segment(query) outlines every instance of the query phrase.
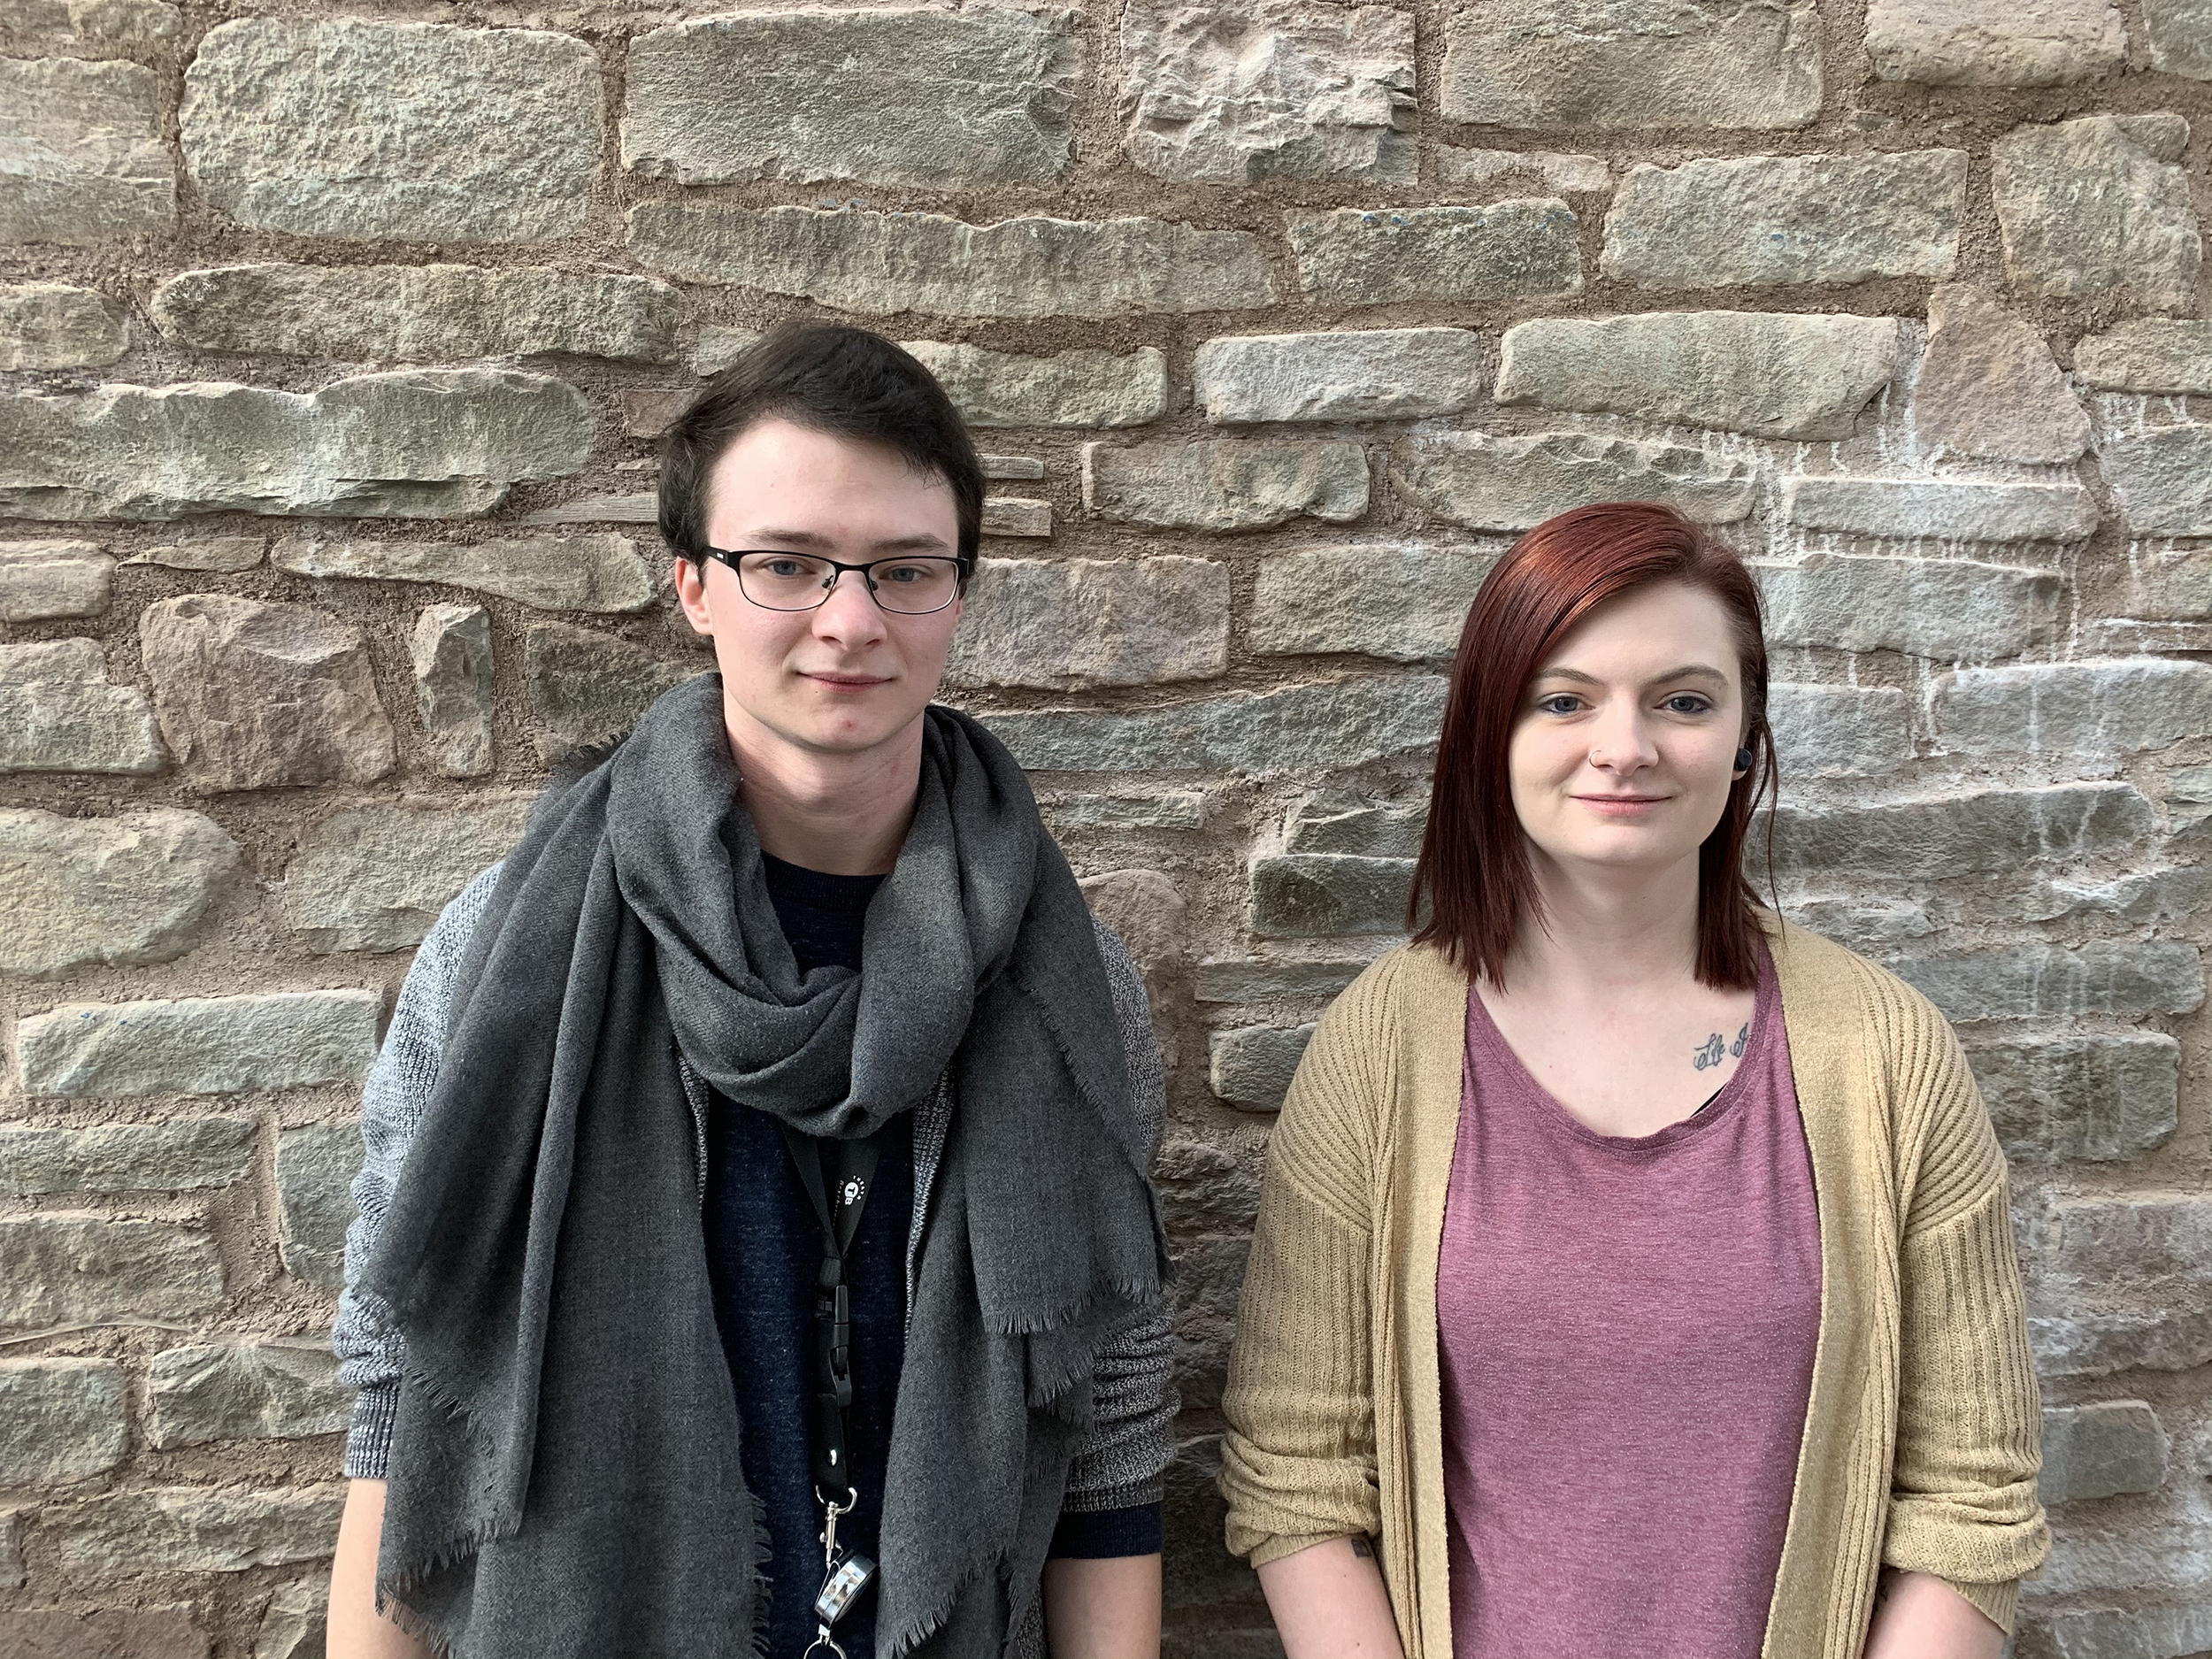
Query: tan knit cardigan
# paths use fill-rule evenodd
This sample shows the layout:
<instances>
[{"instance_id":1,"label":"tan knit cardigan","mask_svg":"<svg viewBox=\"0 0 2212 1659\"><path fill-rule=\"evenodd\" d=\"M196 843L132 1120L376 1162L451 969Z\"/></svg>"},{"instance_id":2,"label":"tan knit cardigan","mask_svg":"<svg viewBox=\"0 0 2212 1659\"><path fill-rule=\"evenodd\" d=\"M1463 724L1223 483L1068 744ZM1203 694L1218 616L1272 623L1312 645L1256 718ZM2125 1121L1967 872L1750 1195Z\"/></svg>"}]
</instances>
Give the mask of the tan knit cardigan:
<instances>
[{"instance_id":1,"label":"tan knit cardigan","mask_svg":"<svg viewBox=\"0 0 2212 1659\"><path fill-rule=\"evenodd\" d=\"M1955 1034L1932 1004L1894 977L1820 937L1783 926L1771 934L1793 1074L1818 1199L1824 1279L1813 1378L1785 1541L1763 1649L1765 1659L1859 1659L1881 1565L1938 1574L2008 1631L2021 1578L2043 1561L2048 1536L2036 1492L2040 1412L2008 1220L2005 1164ZM1436 950L1394 950L1363 973L1319 1023L1274 1132L1226 1391L1222 1478L1228 1548L1258 1565L1335 1536L1379 1534L1382 1568L1408 1659L1448 1659L1451 1650L1436 1294L1440 1237L1459 1117L1469 980Z\"/></svg>"}]
</instances>

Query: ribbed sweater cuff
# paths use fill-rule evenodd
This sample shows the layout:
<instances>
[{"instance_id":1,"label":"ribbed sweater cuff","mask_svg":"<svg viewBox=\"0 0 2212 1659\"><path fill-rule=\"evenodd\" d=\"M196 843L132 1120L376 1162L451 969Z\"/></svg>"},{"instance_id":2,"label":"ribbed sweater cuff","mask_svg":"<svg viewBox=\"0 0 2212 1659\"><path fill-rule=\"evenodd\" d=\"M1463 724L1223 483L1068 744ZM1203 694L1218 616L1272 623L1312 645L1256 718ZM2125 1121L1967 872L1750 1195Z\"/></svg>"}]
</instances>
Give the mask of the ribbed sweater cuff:
<instances>
[{"instance_id":1,"label":"ribbed sweater cuff","mask_svg":"<svg viewBox=\"0 0 2212 1659\"><path fill-rule=\"evenodd\" d=\"M356 1395L342 1471L349 1479L383 1479L386 1476L390 1443L399 1398L399 1386L396 1382L362 1388Z\"/></svg>"},{"instance_id":2,"label":"ribbed sweater cuff","mask_svg":"<svg viewBox=\"0 0 2212 1659\"><path fill-rule=\"evenodd\" d=\"M1977 1584L1947 1580L1952 1588L2010 1635L2014 1631L2019 1593L2019 1581L2016 1579L1995 1584Z\"/></svg>"},{"instance_id":3,"label":"ribbed sweater cuff","mask_svg":"<svg viewBox=\"0 0 2212 1659\"><path fill-rule=\"evenodd\" d=\"M1163 1502L1164 1480L1156 1475L1150 1478L1111 1486L1067 1494L1062 1505L1062 1514L1082 1514L1141 1507Z\"/></svg>"}]
</instances>

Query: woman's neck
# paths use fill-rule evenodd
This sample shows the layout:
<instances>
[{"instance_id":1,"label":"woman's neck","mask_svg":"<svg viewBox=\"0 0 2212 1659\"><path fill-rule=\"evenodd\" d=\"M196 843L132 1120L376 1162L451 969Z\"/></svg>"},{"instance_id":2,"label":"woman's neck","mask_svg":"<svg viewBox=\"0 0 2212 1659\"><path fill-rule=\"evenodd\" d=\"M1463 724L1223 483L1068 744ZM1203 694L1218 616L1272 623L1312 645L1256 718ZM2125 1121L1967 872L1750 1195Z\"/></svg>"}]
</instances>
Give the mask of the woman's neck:
<instances>
[{"instance_id":1,"label":"woman's neck","mask_svg":"<svg viewBox=\"0 0 2212 1659\"><path fill-rule=\"evenodd\" d=\"M1529 851L1543 918L1525 921L1505 967L1505 994L1543 995L1564 991L1587 994L1678 984L1694 975L1696 959L1699 869L1695 856L1663 871L1600 866L1564 866L1532 847Z\"/></svg>"}]
</instances>

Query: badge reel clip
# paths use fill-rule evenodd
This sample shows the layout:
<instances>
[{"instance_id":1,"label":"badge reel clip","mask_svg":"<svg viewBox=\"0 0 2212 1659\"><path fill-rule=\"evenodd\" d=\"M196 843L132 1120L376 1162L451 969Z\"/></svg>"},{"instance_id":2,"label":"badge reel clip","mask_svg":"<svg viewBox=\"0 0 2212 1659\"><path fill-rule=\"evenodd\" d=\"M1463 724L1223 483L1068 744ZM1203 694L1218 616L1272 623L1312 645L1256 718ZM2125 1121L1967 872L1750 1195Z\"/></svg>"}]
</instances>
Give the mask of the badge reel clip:
<instances>
[{"instance_id":1,"label":"badge reel clip","mask_svg":"<svg viewBox=\"0 0 2212 1659\"><path fill-rule=\"evenodd\" d=\"M840 1561L836 1540L838 1519L851 1509L858 1495L849 1488L845 1503L823 1499L826 1524L821 1537L825 1549L825 1580L812 1607L818 1621L818 1634L801 1658L847 1659L846 1652L833 1635L833 1627L872 1584L877 1571L875 1563L864 1555L855 1553Z\"/></svg>"}]
</instances>

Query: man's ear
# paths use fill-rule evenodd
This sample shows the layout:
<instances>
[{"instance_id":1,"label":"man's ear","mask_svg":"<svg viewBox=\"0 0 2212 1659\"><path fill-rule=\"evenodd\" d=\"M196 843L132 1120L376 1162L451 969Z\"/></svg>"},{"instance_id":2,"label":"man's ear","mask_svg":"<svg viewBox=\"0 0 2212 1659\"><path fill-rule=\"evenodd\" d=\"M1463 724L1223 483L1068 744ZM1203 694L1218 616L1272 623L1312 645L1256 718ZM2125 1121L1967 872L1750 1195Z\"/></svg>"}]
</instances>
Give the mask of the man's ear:
<instances>
[{"instance_id":1,"label":"man's ear","mask_svg":"<svg viewBox=\"0 0 2212 1659\"><path fill-rule=\"evenodd\" d=\"M680 605L687 621L698 635L710 637L712 633L711 615L708 605L703 569L698 563L680 555L674 560L673 581Z\"/></svg>"}]
</instances>

